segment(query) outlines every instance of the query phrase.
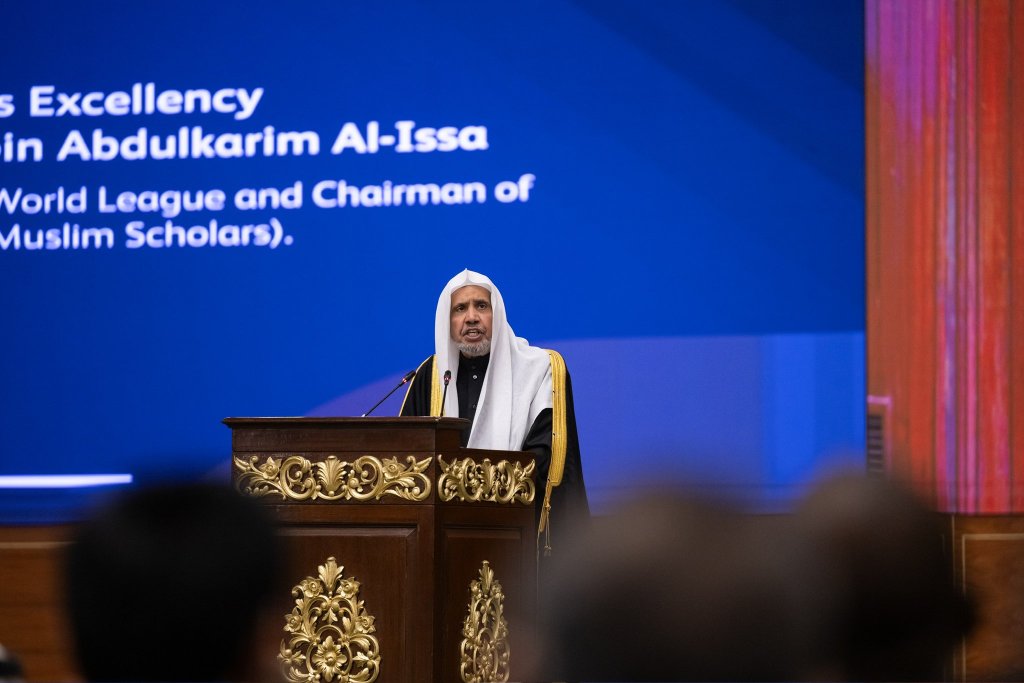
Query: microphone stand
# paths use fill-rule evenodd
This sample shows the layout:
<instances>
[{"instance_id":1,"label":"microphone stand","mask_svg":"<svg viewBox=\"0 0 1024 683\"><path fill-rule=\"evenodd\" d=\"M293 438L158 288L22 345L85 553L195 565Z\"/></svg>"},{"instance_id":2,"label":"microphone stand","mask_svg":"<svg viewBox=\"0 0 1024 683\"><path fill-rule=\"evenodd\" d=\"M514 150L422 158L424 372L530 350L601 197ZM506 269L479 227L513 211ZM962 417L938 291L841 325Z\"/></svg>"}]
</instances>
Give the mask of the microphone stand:
<instances>
[{"instance_id":1,"label":"microphone stand","mask_svg":"<svg viewBox=\"0 0 1024 683\"><path fill-rule=\"evenodd\" d=\"M407 383L415 377L416 371L414 370L406 374L398 384L381 399L371 408L360 416L362 417L368 416L399 388Z\"/></svg>"},{"instance_id":2,"label":"microphone stand","mask_svg":"<svg viewBox=\"0 0 1024 683\"><path fill-rule=\"evenodd\" d=\"M445 407L445 403L447 391L451 378L452 374L450 370L446 370L443 377L444 390L443 391L442 400L440 410L440 417L444 417Z\"/></svg>"}]
</instances>

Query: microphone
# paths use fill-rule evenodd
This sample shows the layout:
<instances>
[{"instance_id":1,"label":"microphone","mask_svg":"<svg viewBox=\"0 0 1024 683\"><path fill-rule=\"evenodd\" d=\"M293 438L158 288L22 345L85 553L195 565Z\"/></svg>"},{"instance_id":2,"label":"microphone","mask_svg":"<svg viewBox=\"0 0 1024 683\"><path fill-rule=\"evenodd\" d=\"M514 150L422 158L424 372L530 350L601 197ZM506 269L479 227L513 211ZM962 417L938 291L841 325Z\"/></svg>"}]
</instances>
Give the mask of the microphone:
<instances>
[{"instance_id":1,"label":"microphone","mask_svg":"<svg viewBox=\"0 0 1024 683\"><path fill-rule=\"evenodd\" d=\"M366 412L361 415L362 418L368 416L399 388L413 379L417 372L414 370L407 373L397 385L391 390L371 408Z\"/></svg>"},{"instance_id":2,"label":"microphone","mask_svg":"<svg viewBox=\"0 0 1024 683\"><path fill-rule=\"evenodd\" d=\"M444 417L444 412L445 402L447 391L451 378L452 374L450 370L446 370L443 376L444 389L442 397L440 417Z\"/></svg>"}]
</instances>

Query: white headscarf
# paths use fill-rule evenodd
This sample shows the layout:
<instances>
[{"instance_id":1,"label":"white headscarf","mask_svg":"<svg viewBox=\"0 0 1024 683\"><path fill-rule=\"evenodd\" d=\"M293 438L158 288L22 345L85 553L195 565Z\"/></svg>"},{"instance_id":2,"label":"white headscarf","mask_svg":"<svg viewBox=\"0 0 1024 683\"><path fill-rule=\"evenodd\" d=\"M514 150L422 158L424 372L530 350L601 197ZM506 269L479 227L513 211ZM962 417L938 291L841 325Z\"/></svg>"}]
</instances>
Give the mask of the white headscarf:
<instances>
[{"instance_id":1,"label":"white headscarf","mask_svg":"<svg viewBox=\"0 0 1024 683\"><path fill-rule=\"evenodd\" d=\"M453 374L445 401L444 415L458 416L458 402L456 384L459 362L459 351L450 334L451 293L467 285L481 286L490 292L492 315L490 358L467 447L504 450L519 450L532 424L541 410L553 407L550 361L547 351L530 345L526 339L516 337L508 323L502 295L488 277L465 269L449 281L439 297L435 322L435 360L439 379L447 369Z\"/></svg>"}]
</instances>

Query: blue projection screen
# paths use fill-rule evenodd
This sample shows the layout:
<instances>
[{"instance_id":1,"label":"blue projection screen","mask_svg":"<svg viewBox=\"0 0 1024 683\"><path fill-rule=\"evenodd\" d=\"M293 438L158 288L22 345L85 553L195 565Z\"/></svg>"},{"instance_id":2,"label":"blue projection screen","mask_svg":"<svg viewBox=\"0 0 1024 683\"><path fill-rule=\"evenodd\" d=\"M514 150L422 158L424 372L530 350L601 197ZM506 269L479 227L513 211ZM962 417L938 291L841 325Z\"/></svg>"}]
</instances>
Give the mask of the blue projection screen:
<instances>
[{"instance_id":1,"label":"blue projection screen","mask_svg":"<svg viewBox=\"0 0 1024 683\"><path fill-rule=\"evenodd\" d=\"M511 4L438 2L63 3L16 0L0 5L0 284L5 292L0 355L0 484L18 475L113 475L141 480L227 476L231 437L222 417L265 415L359 415L432 351L433 310L442 285L464 267L488 274L502 291L516 334L563 352L573 379L586 482L597 512L632 485L675 480L784 505L821 466L863 458L863 7L852 0L640 2L546 0ZM1 522L59 519L72 515L79 497L44 487L2 490ZM378 410L396 414L398 394Z\"/></svg>"}]
</instances>

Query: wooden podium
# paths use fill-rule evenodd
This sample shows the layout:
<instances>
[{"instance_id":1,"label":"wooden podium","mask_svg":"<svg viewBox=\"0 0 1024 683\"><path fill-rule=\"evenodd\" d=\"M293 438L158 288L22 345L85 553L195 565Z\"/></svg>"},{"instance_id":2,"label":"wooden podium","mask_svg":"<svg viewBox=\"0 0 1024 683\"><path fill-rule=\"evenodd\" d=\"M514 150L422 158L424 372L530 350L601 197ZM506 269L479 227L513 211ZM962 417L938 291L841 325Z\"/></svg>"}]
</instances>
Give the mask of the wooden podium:
<instances>
[{"instance_id":1,"label":"wooden podium","mask_svg":"<svg viewBox=\"0 0 1024 683\"><path fill-rule=\"evenodd\" d=\"M285 540L289 585L282 588L281 668L288 680L331 683L345 680L388 683L522 680L536 614L537 585L534 462L531 453L461 449L460 434L469 422L458 418L413 417L409 418L228 418L223 421L233 432L233 483L238 490L271 505Z\"/></svg>"}]
</instances>

